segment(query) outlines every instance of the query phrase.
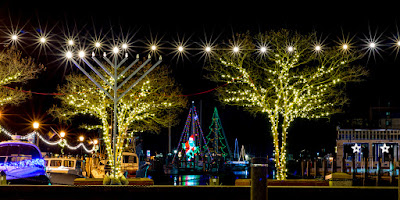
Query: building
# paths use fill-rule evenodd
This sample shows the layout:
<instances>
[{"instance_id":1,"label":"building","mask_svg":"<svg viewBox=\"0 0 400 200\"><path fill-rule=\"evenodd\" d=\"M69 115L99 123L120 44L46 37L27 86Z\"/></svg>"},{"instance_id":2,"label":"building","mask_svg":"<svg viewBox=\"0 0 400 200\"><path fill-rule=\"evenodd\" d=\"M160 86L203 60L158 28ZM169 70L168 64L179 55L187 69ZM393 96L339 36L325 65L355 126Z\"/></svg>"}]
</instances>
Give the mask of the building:
<instances>
[{"instance_id":1,"label":"building","mask_svg":"<svg viewBox=\"0 0 400 200\"><path fill-rule=\"evenodd\" d=\"M392 157L395 162L399 161L399 153L400 133L400 129L342 129L338 128L337 132L336 149L336 153L337 167L341 169L343 157L346 163L346 166L351 166L352 158L354 157L356 161L356 165L359 167L363 166L363 158L368 158L368 165L370 169L375 169L380 158L382 158L382 168L389 168L389 162Z\"/></svg>"}]
</instances>

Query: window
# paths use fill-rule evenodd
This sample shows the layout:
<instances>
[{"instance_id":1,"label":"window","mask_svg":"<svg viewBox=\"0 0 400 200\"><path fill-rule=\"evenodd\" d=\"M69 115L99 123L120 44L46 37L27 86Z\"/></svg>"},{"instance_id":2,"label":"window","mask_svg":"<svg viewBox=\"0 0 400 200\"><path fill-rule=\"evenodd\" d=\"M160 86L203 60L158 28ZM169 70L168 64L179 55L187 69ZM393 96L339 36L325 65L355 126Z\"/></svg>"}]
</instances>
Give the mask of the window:
<instances>
[{"instance_id":1,"label":"window","mask_svg":"<svg viewBox=\"0 0 400 200\"><path fill-rule=\"evenodd\" d=\"M51 160L50 162L50 166L53 167L58 167L62 165L62 161L60 160Z\"/></svg>"},{"instance_id":2,"label":"window","mask_svg":"<svg viewBox=\"0 0 400 200\"><path fill-rule=\"evenodd\" d=\"M64 160L64 166L67 167L74 167L75 161L71 160Z\"/></svg>"}]
</instances>

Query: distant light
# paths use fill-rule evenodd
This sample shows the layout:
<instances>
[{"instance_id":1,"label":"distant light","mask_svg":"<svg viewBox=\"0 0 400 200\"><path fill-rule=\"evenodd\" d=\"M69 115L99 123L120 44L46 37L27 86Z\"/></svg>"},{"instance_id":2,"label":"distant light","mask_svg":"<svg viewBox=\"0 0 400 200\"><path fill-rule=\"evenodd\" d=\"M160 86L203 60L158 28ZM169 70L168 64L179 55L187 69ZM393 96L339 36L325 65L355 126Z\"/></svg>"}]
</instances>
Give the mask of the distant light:
<instances>
[{"instance_id":1,"label":"distant light","mask_svg":"<svg viewBox=\"0 0 400 200\"><path fill-rule=\"evenodd\" d=\"M73 55L71 51L67 51L65 55L67 59L68 57L68 59L72 58Z\"/></svg>"},{"instance_id":2,"label":"distant light","mask_svg":"<svg viewBox=\"0 0 400 200\"><path fill-rule=\"evenodd\" d=\"M179 46L178 49L179 52L183 52L184 48L181 46Z\"/></svg>"},{"instance_id":3,"label":"distant light","mask_svg":"<svg viewBox=\"0 0 400 200\"><path fill-rule=\"evenodd\" d=\"M237 46L236 45L233 49L234 54L235 53L238 53L239 51L239 47Z\"/></svg>"},{"instance_id":4,"label":"distant light","mask_svg":"<svg viewBox=\"0 0 400 200\"><path fill-rule=\"evenodd\" d=\"M205 46L205 51L207 52L211 52L211 47L207 46L206 48Z\"/></svg>"},{"instance_id":5,"label":"distant light","mask_svg":"<svg viewBox=\"0 0 400 200\"><path fill-rule=\"evenodd\" d=\"M321 51L321 49L322 49L320 45L316 45L315 48L316 51Z\"/></svg>"},{"instance_id":6,"label":"distant light","mask_svg":"<svg viewBox=\"0 0 400 200\"><path fill-rule=\"evenodd\" d=\"M118 47L114 47L113 49L113 53L117 54L119 52L119 48Z\"/></svg>"},{"instance_id":7,"label":"distant light","mask_svg":"<svg viewBox=\"0 0 400 200\"><path fill-rule=\"evenodd\" d=\"M84 136L79 136L79 141L82 142L84 141Z\"/></svg>"},{"instance_id":8,"label":"distant light","mask_svg":"<svg viewBox=\"0 0 400 200\"><path fill-rule=\"evenodd\" d=\"M79 55L80 58L84 58L85 56L85 52L84 51L80 51L78 55Z\"/></svg>"},{"instance_id":9,"label":"distant light","mask_svg":"<svg viewBox=\"0 0 400 200\"><path fill-rule=\"evenodd\" d=\"M398 42L397 40L397 44L396 42L397 46L400 46L400 40Z\"/></svg>"},{"instance_id":10,"label":"distant light","mask_svg":"<svg viewBox=\"0 0 400 200\"><path fill-rule=\"evenodd\" d=\"M41 43L45 43L46 42L46 38L45 37L41 37L40 40Z\"/></svg>"},{"instance_id":11,"label":"distant light","mask_svg":"<svg viewBox=\"0 0 400 200\"><path fill-rule=\"evenodd\" d=\"M33 124L33 128L36 129L38 129L40 124L38 122L34 122Z\"/></svg>"},{"instance_id":12,"label":"distant light","mask_svg":"<svg viewBox=\"0 0 400 200\"><path fill-rule=\"evenodd\" d=\"M152 52L153 51L157 50L157 46L156 45L152 45L151 48Z\"/></svg>"},{"instance_id":13,"label":"distant light","mask_svg":"<svg viewBox=\"0 0 400 200\"><path fill-rule=\"evenodd\" d=\"M101 46L100 42L96 42L95 45L96 48L99 48Z\"/></svg>"},{"instance_id":14,"label":"distant light","mask_svg":"<svg viewBox=\"0 0 400 200\"><path fill-rule=\"evenodd\" d=\"M18 36L14 34L14 35L11 36L11 39L15 41L16 40L18 39Z\"/></svg>"},{"instance_id":15,"label":"distant light","mask_svg":"<svg viewBox=\"0 0 400 200\"><path fill-rule=\"evenodd\" d=\"M376 47L376 43L372 42L370 42L368 46L371 48L375 48Z\"/></svg>"},{"instance_id":16,"label":"distant light","mask_svg":"<svg viewBox=\"0 0 400 200\"><path fill-rule=\"evenodd\" d=\"M287 49L288 52L293 52L294 51L294 47L293 46L289 46Z\"/></svg>"},{"instance_id":17,"label":"distant light","mask_svg":"<svg viewBox=\"0 0 400 200\"><path fill-rule=\"evenodd\" d=\"M60 137L63 138L65 137L66 133L63 131L60 132Z\"/></svg>"},{"instance_id":18,"label":"distant light","mask_svg":"<svg viewBox=\"0 0 400 200\"><path fill-rule=\"evenodd\" d=\"M128 46L125 42L123 45L122 43L122 48L125 49L129 48L128 47Z\"/></svg>"},{"instance_id":19,"label":"distant light","mask_svg":"<svg viewBox=\"0 0 400 200\"><path fill-rule=\"evenodd\" d=\"M68 45L73 46L74 45L74 41L72 40L68 40Z\"/></svg>"},{"instance_id":20,"label":"distant light","mask_svg":"<svg viewBox=\"0 0 400 200\"><path fill-rule=\"evenodd\" d=\"M262 53L266 53L267 51L267 47L264 47L264 46L260 48L260 52Z\"/></svg>"},{"instance_id":21,"label":"distant light","mask_svg":"<svg viewBox=\"0 0 400 200\"><path fill-rule=\"evenodd\" d=\"M347 44L343 44L342 46L343 50L347 50L349 48Z\"/></svg>"},{"instance_id":22,"label":"distant light","mask_svg":"<svg viewBox=\"0 0 400 200\"><path fill-rule=\"evenodd\" d=\"M94 139L93 142L93 144L97 145L98 144L98 140L96 139Z\"/></svg>"}]
</instances>

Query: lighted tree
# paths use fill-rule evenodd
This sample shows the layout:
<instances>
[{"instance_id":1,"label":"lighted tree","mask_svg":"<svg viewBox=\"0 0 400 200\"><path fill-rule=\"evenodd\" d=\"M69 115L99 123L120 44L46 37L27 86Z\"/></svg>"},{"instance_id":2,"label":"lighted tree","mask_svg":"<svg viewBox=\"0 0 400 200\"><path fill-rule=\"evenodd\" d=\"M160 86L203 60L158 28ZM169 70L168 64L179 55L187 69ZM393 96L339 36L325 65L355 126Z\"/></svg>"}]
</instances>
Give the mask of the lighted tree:
<instances>
[{"instance_id":1,"label":"lighted tree","mask_svg":"<svg viewBox=\"0 0 400 200\"><path fill-rule=\"evenodd\" d=\"M174 80L170 76L170 72L167 67L163 66L156 68L150 73L131 90L119 101L118 108L118 133L116 143L116 153L117 157L115 169L119 175L121 172L121 158L128 138L132 138L134 133L145 131L160 131L160 127L166 127L177 123L176 117L183 107L186 107L187 101L182 95ZM87 115L99 119L99 124L95 125L85 124L80 127L90 130L97 129L101 129L103 133L103 137L106 147L106 152L109 160L113 163L113 156L111 127L113 118L113 103L102 90L98 89L98 87L84 75L79 75L73 74L66 77L67 83L57 90L66 95L56 97L61 100L61 106L54 106L49 112L62 120L70 120L79 115ZM120 90L123 90L131 85L138 78L133 78ZM112 90L109 85L103 84L102 87L110 92ZM143 63L138 63L136 67L132 67L132 71ZM151 66L148 65L143 68L147 69ZM108 81L113 82L112 77ZM141 76L140 71L137 76Z\"/></svg>"},{"instance_id":2,"label":"lighted tree","mask_svg":"<svg viewBox=\"0 0 400 200\"><path fill-rule=\"evenodd\" d=\"M352 66L352 62L360 58L356 51L353 51L350 44L344 42L334 47L329 47L318 44L316 34L302 35L297 32L282 30L260 34L253 38L250 34L238 34L234 40L230 41L230 46L221 48L217 53L216 59L207 67L212 73L207 77L214 81L229 84L218 89L218 99L228 105L242 106L246 110L253 113L264 113L270 122L275 156L275 165L277 172L277 179L282 180L286 179L287 170L286 163L286 143L289 127L295 118L317 118L326 117L341 110L341 108L348 100L345 95L345 87L347 82L359 80L361 76L367 75L367 71L360 67ZM233 51L226 51L227 47Z\"/></svg>"},{"instance_id":3,"label":"lighted tree","mask_svg":"<svg viewBox=\"0 0 400 200\"><path fill-rule=\"evenodd\" d=\"M30 95L29 93L23 92L19 89L15 89L16 86L19 86L29 80L36 78L36 75L45 68L41 65L37 65L32 58L29 57L23 58L20 51L13 47L3 49L0 53L0 106L9 104L16 105L26 100Z\"/></svg>"}]
</instances>

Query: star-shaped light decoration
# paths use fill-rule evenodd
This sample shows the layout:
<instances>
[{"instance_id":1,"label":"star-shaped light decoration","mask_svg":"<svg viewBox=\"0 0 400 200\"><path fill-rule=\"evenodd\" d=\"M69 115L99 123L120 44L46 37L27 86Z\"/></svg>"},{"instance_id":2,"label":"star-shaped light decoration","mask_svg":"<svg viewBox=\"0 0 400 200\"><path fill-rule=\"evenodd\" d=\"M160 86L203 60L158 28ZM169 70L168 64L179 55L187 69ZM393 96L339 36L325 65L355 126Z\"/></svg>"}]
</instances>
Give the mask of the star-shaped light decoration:
<instances>
[{"instance_id":1,"label":"star-shaped light decoration","mask_svg":"<svg viewBox=\"0 0 400 200\"><path fill-rule=\"evenodd\" d=\"M360 153L361 147L361 145L359 145L356 143L355 142L354 146L350 147L353 149L353 153Z\"/></svg>"},{"instance_id":2,"label":"star-shaped light decoration","mask_svg":"<svg viewBox=\"0 0 400 200\"><path fill-rule=\"evenodd\" d=\"M386 146L386 143L384 143L383 146L379 147L382 149L382 153L389 153L389 150L390 146Z\"/></svg>"}]
</instances>

